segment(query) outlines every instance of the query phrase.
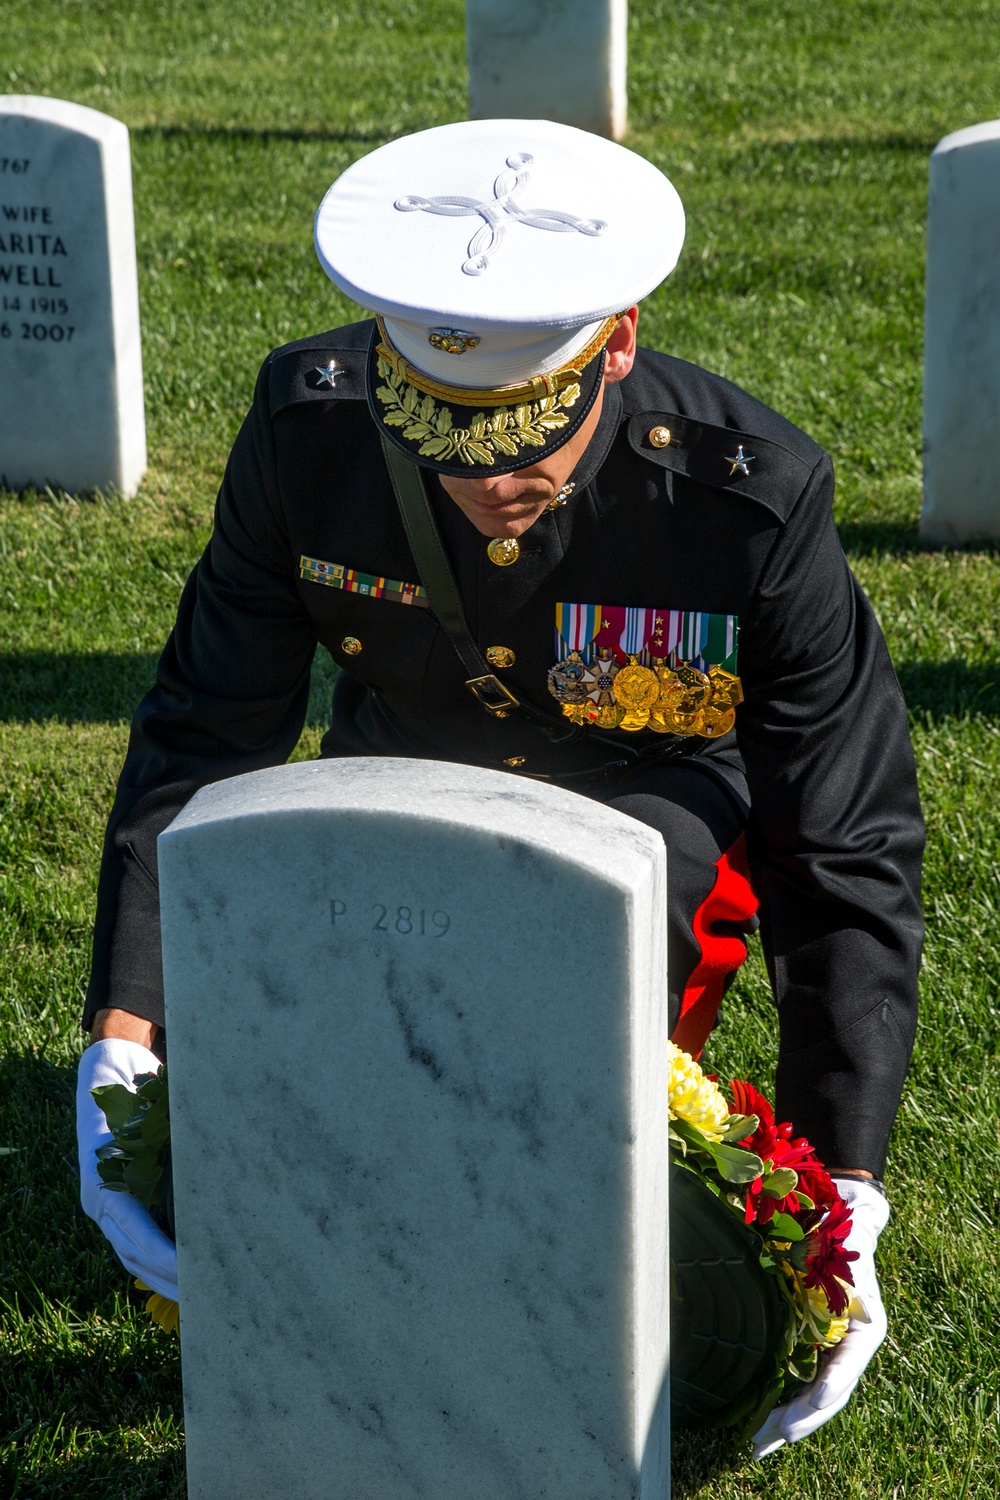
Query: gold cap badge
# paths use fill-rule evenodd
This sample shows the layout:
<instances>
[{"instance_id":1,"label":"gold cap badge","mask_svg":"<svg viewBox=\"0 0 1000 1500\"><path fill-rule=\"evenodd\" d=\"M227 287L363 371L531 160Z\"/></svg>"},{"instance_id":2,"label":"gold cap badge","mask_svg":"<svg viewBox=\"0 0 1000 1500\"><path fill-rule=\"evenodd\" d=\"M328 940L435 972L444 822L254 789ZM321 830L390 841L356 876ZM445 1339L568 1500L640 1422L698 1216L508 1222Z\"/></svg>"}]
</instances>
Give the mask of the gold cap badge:
<instances>
[{"instance_id":1,"label":"gold cap badge","mask_svg":"<svg viewBox=\"0 0 1000 1500\"><path fill-rule=\"evenodd\" d=\"M476 348L481 341L480 336L456 329L442 327L430 329L428 336L428 341L431 346L443 352L453 355L460 355L470 349Z\"/></svg>"}]
</instances>

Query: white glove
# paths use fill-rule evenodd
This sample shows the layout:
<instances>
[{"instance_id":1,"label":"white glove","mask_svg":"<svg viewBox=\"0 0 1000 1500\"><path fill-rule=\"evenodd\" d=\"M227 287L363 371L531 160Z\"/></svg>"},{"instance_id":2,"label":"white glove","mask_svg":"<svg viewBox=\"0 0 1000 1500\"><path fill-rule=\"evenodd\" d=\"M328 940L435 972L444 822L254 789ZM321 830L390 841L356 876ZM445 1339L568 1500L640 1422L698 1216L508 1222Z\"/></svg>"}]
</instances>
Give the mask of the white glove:
<instances>
[{"instance_id":1,"label":"white glove","mask_svg":"<svg viewBox=\"0 0 1000 1500\"><path fill-rule=\"evenodd\" d=\"M855 1288L849 1306L850 1321L847 1335L822 1361L818 1376L787 1405L774 1408L754 1437L753 1459L759 1460L788 1443L796 1442L818 1430L847 1404L861 1376L886 1335L887 1321L876 1275L874 1255L878 1237L890 1217L886 1200L866 1179L837 1178L837 1189L852 1211L852 1227L844 1242L845 1249L859 1252L859 1259L850 1263Z\"/></svg>"},{"instance_id":2,"label":"white glove","mask_svg":"<svg viewBox=\"0 0 1000 1500\"><path fill-rule=\"evenodd\" d=\"M173 1301L178 1301L176 1248L139 1201L125 1192L106 1190L98 1173L97 1148L113 1140L104 1115L89 1090L108 1084L124 1084L132 1091L135 1074L155 1072L161 1064L156 1055L138 1043L112 1038L94 1042L83 1052L78 1069L77 1098L77 1122L82 1208L100 1227L126 1269L157 1293Z\"/></svg>"}]
</instances>

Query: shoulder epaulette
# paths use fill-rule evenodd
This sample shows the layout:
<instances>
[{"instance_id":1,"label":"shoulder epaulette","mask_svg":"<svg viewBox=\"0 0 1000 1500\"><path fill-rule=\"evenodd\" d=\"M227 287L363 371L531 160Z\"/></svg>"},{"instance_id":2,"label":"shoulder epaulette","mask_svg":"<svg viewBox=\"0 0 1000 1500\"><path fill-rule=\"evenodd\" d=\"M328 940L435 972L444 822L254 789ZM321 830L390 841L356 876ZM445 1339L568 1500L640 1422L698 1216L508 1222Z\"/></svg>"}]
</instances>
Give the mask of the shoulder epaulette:
<instances>
[{"instance_id":1,"label":"shoulder epaulette","mask_svg":"<svg viewBox=\"0 0 1000 1500\"><path fill-rule=\"evenodd\" d=\"M305 402L338 399L366 401L365 376L372 323L367 321L285 345L271 355L268 376L268 402L271 418L288 406Z\"/></svg>"},{"instance_id":2,"label":"shoulder epaulette","mask_svg":"<svg viewBox=\"0 0 1000 1500\"><path fill-rule=\"evenodd\" d=\"M731 492L766 507L782 521L787 520L815 468L816 460L812 463L776 441L728 427L718 426L664 410L652 410L633 414L628 421L628 439L634 451L657 465L702 484Z\"/></svg>"}]
</instances>

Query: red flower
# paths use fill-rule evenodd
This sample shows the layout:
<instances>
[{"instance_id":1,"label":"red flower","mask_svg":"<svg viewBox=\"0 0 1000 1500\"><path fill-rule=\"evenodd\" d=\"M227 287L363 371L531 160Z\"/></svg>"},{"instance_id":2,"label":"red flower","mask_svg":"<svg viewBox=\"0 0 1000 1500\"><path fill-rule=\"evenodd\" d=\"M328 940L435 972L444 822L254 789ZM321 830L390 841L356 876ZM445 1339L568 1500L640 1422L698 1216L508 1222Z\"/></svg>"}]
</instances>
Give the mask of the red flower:
<instances>
[{"instance_id":1,"label":"red flower","mask_svg":"<svg viewBox=\"0 0 1000 1500\"><path fill-rule=\"evenodd\" d=\"M851 1229L852 1217L851 1210L837 1194L823 1217L819 1220L820 1209L807 1216L820 1221L812 1225L812 1236L808 1244L804 1282L806 1288L822 1288L834 1316L842 1314L847 1307L850 1300L844 1284L855 1285L849 1263L859 1258L859 1252L845 1250L843 1243Z\"/></svg>"},{"instance_id":2,"label":"red flower","mask_svg":"<svg viewBox=\"0 0 1000 1500\"><path fill-rule=\"evenodd\" d=\"M776 1143L773 1110L769 1102L754 1086L743 1080L732 1080L732 1089L734 1100L734 1112L743 1115L757 1115L759 1123L755 1131L737 1143L764 1159L770 1158Z\"/></svg>"},{"instance_id":3,"label":"red flower","mask_svg":"<svg viewBox=\"0 0 1000 1500\"><path fill-rule=\"evenodd\" d=\"M821 1164L816 1162L805 1164L798 1168L799 1188L811 1199L817 1207L828 1207L841 1199L833 1182Z\"/></svg>"},{"instance_id":4,"label":"red flower","mask_svg":"<svg viewBox=\"0 0 1000 1500\"><path fill-rule=\"evenodd\" d=\"M833 1182L818 1159L814 1149L805 1137L793 1137L793 1127L788 1121L775 1125L773 1108L767 1098L747 1081L736 1079L732 1081L733 1113L758 1116L758 1127L738 1143L758 1155L773 1170L788 1168L797 1173L797 1188L815 1204L815 1210L804 1210L796 1189L779 1199L764 1193L765 1175L759 1176L748 1187L745 1200L744 1222L767 1226L778 1211L795 1216L807 1233L815 1236L816 1248L812 1253L817 1260L816 1275L822 1277L828 1260L830 1278L841 1275L853 1284L847 1265L848 1260L856 1258L854 1252L844 1252L840 1243L850 1228L850 1214L843 1220L844 1205ZM845 1293L832 1281L834 1300L846 1307ZM827 1208L832 1212L824 1218Z\"/></svg>"}]
</instances>

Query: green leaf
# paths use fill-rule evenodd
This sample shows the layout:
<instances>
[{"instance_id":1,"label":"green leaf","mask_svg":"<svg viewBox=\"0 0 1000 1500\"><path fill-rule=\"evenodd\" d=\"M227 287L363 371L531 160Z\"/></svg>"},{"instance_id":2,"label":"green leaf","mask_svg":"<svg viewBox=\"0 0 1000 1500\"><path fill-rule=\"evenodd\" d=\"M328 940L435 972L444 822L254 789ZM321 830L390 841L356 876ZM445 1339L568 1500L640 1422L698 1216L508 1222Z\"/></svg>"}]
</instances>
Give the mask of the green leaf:
<instances>
[{"instance_id":1,"label":"green leaf","mask_svg":"<svg viewBox=\"0 0 1000 1500\"><path fill-rule=\"evenodd\" d=\"M759 1157L745 1149L724 1144L713 1144L708 1148L720 1174L726 1181L742 1185L753 1181L763 1173L763 1163Z\"/></svg>"},{"instance_id":2,"label":"green leaf","mask_svg":"<svg viewBox=\"0 0 1000 1500\"><path fill-rule=\"evenodd\" d=\"M723 1139L727 1141L739 1141L751 1135L757 1130L759 1122L757 1115L731 1115Z\"/></svg>"},{"instance_id":3,"label":"green leaf","mask_svg":"<svg viewBox=\"0 0 1000 1500\"><path fill-rule=\"evenodd\" d=\"M99 1160L97 1169L99 1177L104 1185L125 1190L124 1177L124 1169L129 1158L119 1155Z\"/></svg>"},{"instance_id":4,"label":"green leaf","mask_svg":"<svg viewBox=\"0 0 1000 1500\"><path fill-rule=\"evenodd\" d=\"M155 1150L165 1145L170 1138L170 1130L168 1097L161 1087L160 1096L147 1112L141 1125L141 1136L143 1144Z\"/></svg>"},{"instance_id":5,"label":"green leaf","mask_svg":"<svg viewBox=\"0 0 1000 1500\"><path fill-rule=\"evenodd\" d=\"M790 1241L794 1243L804 1239L804 1232L794 1218L787 1214L779 1212L774 1215L770 1222L769 1232L773 1237Z\"/></svg>"},{"instance_id":6,"label":"green leaf","mask_svg":"<svg viewBox=\"0 0 1000 1500\"><path fill-rule=\"evenodd\" d=\"M780 1168L771 1172L765 1179L762 1191L770 1196L777 1198L782 1198L795 1189L798 1181L798 1174L791 1168Z\"/></svg>"},{"instance_id":7,"label":"green leaf","mask_svg":"<svg viewBox=\"0 0 1000 1500\"><path fill-rule=\"evenodd\" d=\"M114 1132L124 1126L133 1116L137 1095L123 1084L111 1084L98 1087L90 1091L92 1096L104 1113L110 1130Z\"/></svg>"},{"instance_id":8,"label":"green leaf","mask_svg":"<svg viewBox=\"0 0 1000 1500\"><path fill-rule=\"evenodd\" d=\"M162 1170L157 1154L148 1148L133 1158L124 1169L124 1182L128 1189L148 1210L157 1197Z\"/></svg>"}]
</instances>

